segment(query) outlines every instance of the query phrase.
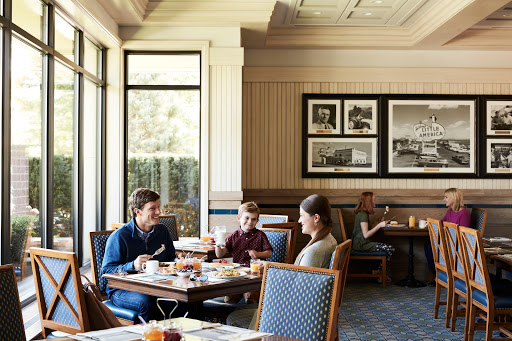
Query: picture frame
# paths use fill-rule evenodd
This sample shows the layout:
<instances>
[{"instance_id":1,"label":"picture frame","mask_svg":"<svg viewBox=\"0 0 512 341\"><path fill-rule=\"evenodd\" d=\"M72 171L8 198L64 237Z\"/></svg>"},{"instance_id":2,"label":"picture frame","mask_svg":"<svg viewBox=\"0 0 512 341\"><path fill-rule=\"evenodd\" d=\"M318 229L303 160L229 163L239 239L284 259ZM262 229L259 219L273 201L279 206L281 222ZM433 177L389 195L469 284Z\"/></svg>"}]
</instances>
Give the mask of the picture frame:
<instances>
[{"instance_id":1,"label":"picture frame","mask_svg":"<svg viewBox=\"0 0 512 341\"><path fill-rule=\"evenodd\" d=\"M502 139L487 139L486 144L486 152L485 169L487 174L508 176L512 176L512 138L508 139Z\"/></svg>"},{"instance_id":2,"label":"picture frame","mask_svg":"<svg viewBox=\"0 0 512 341\"><path fill-rule=\"evenodd\" d=\"M307 120L308 124L307 133L313 135L323 134L326 135L341 135L341 99L323 99L319 98L317 99L307 99Z\"/></svg>"},{"instance_id":3,"label":"picture frame","mask_svg":"<svg viewBox=\"0 0 512 341\"><path fill-rule=\"evenodd\" d=\"M344 138L340 137L336 138L324 137L308 137L304 152L303 173L303 177L345 177L367 175L378 175L378 140L376 137L372 138Z\"/></svg>"},{"instance_id":4,"label":"picture frame","mask_svg":"<svg viewBox=\"0 0 512 341\"><path fill-rule=\"evenodd\" d=\"M376 135L378 131L378 99L361 99L343 99L343 135Z\"/></svg>"},{"instance_id":5,"label":"picture frame","mask_svg":"<svg viewBox=\"0 0 512 341\"><path fill-rule=\"evenodd\" d=\"M486 130L486 134L492 136L512 136L512 99L507 100L485 100L485 110Z\"/></svg>"},{"instance_id":6,"label":"picture frame","mask_svg":"<svg viewBox=\"0 0 512 341\"><path fill-rule=\"evenodd\" d=\"M389 96L386 103L388 129L386 163L388 175L412 175L420 177L469 177L477 175L476 111L477 105L477 96L416 96L419 98L393 97Z\"/></svg>"}]
</instances>

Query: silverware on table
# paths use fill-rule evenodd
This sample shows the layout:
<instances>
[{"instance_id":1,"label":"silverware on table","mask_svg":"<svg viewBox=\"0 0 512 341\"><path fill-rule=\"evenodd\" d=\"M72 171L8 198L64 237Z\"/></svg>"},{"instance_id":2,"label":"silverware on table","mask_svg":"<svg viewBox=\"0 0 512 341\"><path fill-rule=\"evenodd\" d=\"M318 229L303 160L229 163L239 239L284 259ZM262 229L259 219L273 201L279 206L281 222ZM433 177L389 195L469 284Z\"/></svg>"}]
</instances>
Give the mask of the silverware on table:
<instances>
[{"instance_id":1,"label":"silverware on table","mask_svg":"<svg viewBox=\"0 0 512 341\"><path fill-rule=\"evenodd\" d=\"M155 251L155 253L151 256L153 257L158 255L162 253L165 249L165 244L161 244L161 247Z\"/></svg>"}]
</instances>

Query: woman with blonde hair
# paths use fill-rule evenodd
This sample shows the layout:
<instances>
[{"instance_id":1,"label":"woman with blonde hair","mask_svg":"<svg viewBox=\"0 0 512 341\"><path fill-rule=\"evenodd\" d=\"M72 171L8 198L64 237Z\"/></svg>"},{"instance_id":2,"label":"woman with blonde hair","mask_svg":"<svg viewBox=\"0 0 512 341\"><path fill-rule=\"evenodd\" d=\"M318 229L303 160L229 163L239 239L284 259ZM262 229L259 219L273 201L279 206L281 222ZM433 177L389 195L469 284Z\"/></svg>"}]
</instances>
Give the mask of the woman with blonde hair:
<instances>
[{"instance_id":1,"label":"woman with blonde hair","mask_svg":"<svg viewBox=\"0 0 512 341\"><path fill-rule=\"evenodd\" d=\"M336 239L331 235L332 226L331 211L331 207L327 198L320 195L315 194L304 199L300 205L300 215L299 222L302 227L302 233L310 235L312 239L301 251L297 257L294 264L304 266L327 268L329 267L331 256L337 245Z\"/></svg>"},{"instance_id":2,"label":"woman with blonde hair","mask_svg":"<svg viewBox=\"0 0 512 341\"><path fill-rule=\"evenodd\" d=\"M448 210L442 220L442 222L448 222L457 224L461 226L467 227L471 227L471 221L470 214L466 207L464 207L463 198L463 194L459 189L455 188L450 188L444 191L444 198L443 200Z\"/></svg>"},{"instance_id":3,"label":"woman with blonde hair","mask_svg":"<svg viewBox=\"0 0 512 341\"><path fill-rule=\"evenodd\" d=\"M369 229L370 223L370 214L374 214L374 209L376 205L376 198L373 192L363 192L361 195L354 211L356 213L352 235L352 249L356 251L368 252L379 251L385 251L388 262L390 260L391 256L395 250L393 246L385 243L369 241L369 238L373 236L378 230L385 227L388 221L383 220L376 224L373 228Z\"/></svg>"}]
</instances>

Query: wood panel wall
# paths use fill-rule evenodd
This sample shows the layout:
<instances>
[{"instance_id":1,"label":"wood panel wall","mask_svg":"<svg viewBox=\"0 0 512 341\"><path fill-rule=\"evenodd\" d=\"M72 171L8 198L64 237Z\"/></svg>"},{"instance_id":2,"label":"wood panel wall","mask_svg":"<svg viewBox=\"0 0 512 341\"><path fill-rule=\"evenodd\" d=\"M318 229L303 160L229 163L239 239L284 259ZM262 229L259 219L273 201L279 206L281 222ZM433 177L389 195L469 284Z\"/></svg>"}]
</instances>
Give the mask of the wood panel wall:
<instances>
[{"instance_id":1,"label":"wood panel wall","mask_svg":"<svg viewBox=\"0 0 512 341\"><path fill-rule=\"evenodd\" d=\"M275 82L253 81L244 79L242 93L243 114L242 121L242 166L242 189L357 189L361 188L384 189L442 189L453 187L464 189L512 189L512 181L500 179L393 179L379 178L373 179L359 178L307 179L302 177L302 93L361 94L440 94L511 95L512 83L475 83L411 82ZM259 74L257 78L265 78Z\"/></svg>"}]
</instances>

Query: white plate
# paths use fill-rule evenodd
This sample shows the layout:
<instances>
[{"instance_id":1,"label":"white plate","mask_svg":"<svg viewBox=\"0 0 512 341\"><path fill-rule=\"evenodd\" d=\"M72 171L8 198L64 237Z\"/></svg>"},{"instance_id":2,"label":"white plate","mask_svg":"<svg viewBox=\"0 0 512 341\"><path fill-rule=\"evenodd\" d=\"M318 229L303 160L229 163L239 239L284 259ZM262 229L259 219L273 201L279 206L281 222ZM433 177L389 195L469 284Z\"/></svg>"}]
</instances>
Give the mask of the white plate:
<instances>
[{"instance_id":1,"label":"white plate","mask_svg":"<svg viewBox=\"0 0 512 341\"><path fill-rule=\"evenodd\" d=\"M384 227L391 228L395 228L393 227L400 228L407 227L406 224L397 224L395 225L387 225Z\"/></svg>"},{"instance_id":2,"label":"white plate","mask_svg":"<svg viewBox=\"0 0 512 341\"><path fill-rule=\"evenodd\" d=\"M240 265L239 263L228 262L230 263L223 263L214 262L210 263L203 263L205 266L218 269L233 269L241 266ZM229 265L223 265L225 264L231 264Z\"/></svg>"},{"instance_id":3,"label":"white plate","mask_svg":"<svg viewBox=\"0 0 512 341\"><path fill-rule=\"evenodd\" d=\"M237 271L241 274L238 276L212 276L213 272L206 273L209 279L214 279L212 280L219 279L234 279L241 278L247 275L248 274L244 271Z\"/></svg>"},{"instance_id":4,"label":"white plate","mask_svg":"<svg viewBox=\"0 0 512 341\"><path fill-rule=\"evenodd\" d=\"M512 241L510 238L502 237L493 237L488 240L491 242L508 242Z\"/></svg>"}]
</instances>

